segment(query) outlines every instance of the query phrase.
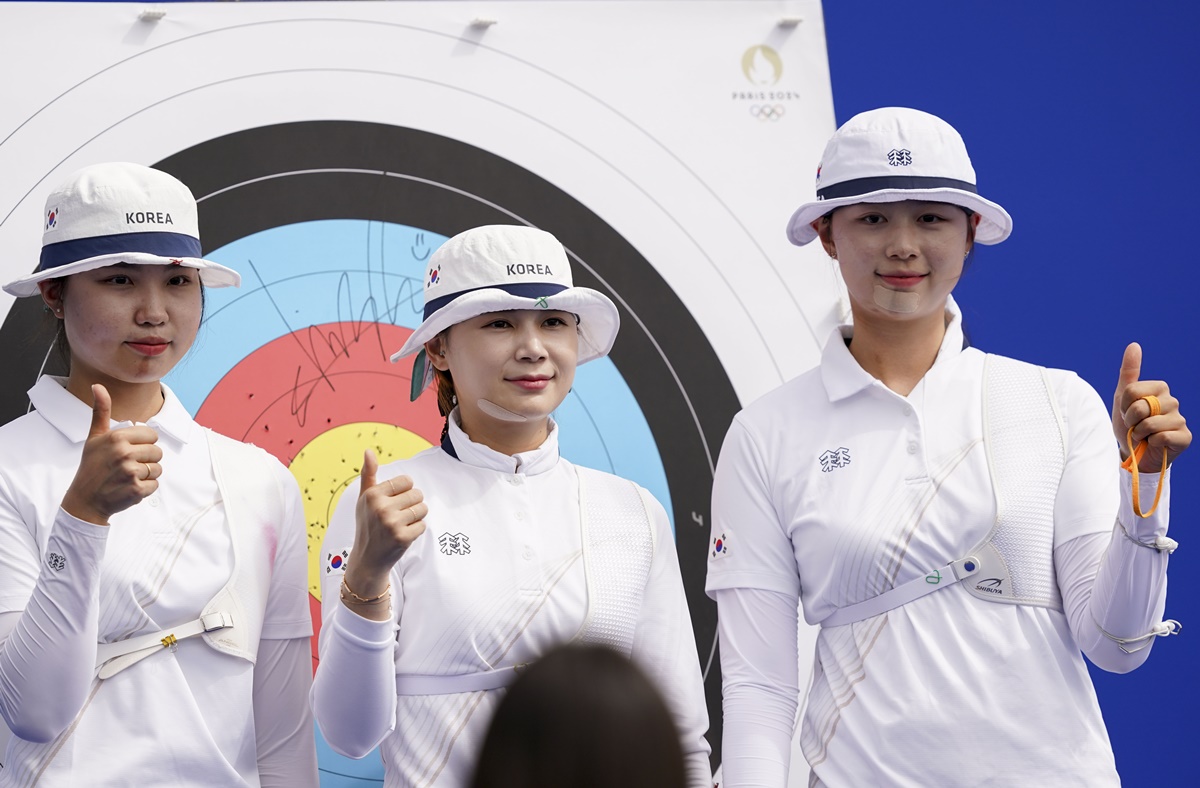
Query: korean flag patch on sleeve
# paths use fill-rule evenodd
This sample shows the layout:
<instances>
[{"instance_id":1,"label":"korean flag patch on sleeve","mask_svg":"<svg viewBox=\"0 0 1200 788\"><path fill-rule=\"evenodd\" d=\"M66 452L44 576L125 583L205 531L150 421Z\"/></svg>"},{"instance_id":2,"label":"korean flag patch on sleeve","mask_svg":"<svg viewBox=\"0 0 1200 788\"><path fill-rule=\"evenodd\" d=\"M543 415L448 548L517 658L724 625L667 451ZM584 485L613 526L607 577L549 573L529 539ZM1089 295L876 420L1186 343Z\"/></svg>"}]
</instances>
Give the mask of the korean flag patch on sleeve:
<instances>
[{"instance_id":1,"label":"korean flag patch on sleeve","mask_svg":"<svg viewBox=\"0 0 1200 788\"><path fill-rule=\"evenodd\" d=\"M334 572L345 572L348 565L348 547L339 553L327 553L325 570L326 574Z\"/></svg>"},{"instance_id":2,"label":"korean flag patch on sleeve","mask_svg":"<svg viewBox=\"0 0 1200 788\"><path fill-rule=\"evenodd\" d=\"M724 558L728 552L728 538L727 533L723 532L713 538L710 554L711 559L717 559Z\"/></svg>"}]
</instances>

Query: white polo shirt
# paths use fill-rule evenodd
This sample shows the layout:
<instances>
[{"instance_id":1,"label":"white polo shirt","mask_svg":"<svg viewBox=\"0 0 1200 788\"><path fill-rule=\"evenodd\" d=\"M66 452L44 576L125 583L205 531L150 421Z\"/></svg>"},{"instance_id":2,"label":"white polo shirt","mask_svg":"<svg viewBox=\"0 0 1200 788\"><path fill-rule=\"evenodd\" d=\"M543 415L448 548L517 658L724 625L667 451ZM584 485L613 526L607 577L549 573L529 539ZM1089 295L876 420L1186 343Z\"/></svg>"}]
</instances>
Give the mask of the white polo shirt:
<instances>
[{"instance_id":1,"label":"white polo shirt","mask_svg":"<svg viewBox=\"0 0 1200 788\"><path fill-rule=\"evenodd\" d=\"M808 623L816 623L834 610L875 596L963 556L987 537L996 517L996 503L983 441L982 396L984 353L962 347L961 317L951 299L951 321L935 363L908 397L898 395L860 368L845 344L849 326L833 334L817 367L756 401L735 418L722 449L714 487L712 544L706 589L719 601L728 589L783 596L776 609L794 611L798 599ZM845 626L824 628L818 634L813 679L803 717L801 746L818 782L829 786L904 785L1115 785L1119 783L1097 699L1065 614L1042 607L987 603L955 584L884 614ZM1106 406L1089 386L1072 372L1050 370L1050 383L1066 432L1066 463L1054 508L1054 549L1086 536L1107 545L1119 510L1119 459ZM731 777L732 741L748 735L728 706L732 695L761 710L796 688L731 686L726 678L725 776L730 787L745 784ZM750 643L754 623L729 620L730 615L753 616L752 608L735 606L722 607L722 630ZM1148 523L1123 514L1130 534L1165 533L1165 509ZM1166 580L1141 606L1160 615ZM1093 581L1098 554L1079 578L1058 576L1059 584ZM757 666L733 664L729 674L755 677ZM783 721L770 736L789 738L785 697ZM773 751L787 752L786 739Z\"/></svg>"},{"instance_id":2,"label":"white polo shirt","mask_svg":"<svg viewBox=\"0 0 1200 788\"><path fill-rule=\"evenodd\" d=\"M25 610L46 560L48 543L57 555L55 582L69 582L72 571L99 560L98 586L80 593L98 601L98 638L108 643L193 620L232 576L232 542L204 433L165 385L163 409L148 422L158 433L163 473L157 493L111 518L108 528L85 523L61 511L60 502L73 477L91 419L91 409L64 389L62 380L43 376L29 393L35 411L0 428L0 613ZM64 733L47 745L12 738L0 774L0 785L90 785L259 786L253 704L254 664L213 650L197 637L150 657L105 681L94 680L82 710ZM278 489L264 492L266 499L287 502L274 521L275 558L262 632L263 640L306 639L311 631L305 580L307 563L302 508L295 482L283 466L274 463ZM83 667L88 678L94 674L95 636Z\"/></svg>"},{"instance_id":3,"label":"white polo shirt","mask_svg":"<svg viewBox=\"0 0 1200 788\"><path fill-rule=\"evenodd\" d=\"M540 448L511 457L471 441L452 417L449 435L458 460L438 446L378 470L380 481L402 474L410 476L428 504L427 528L391 571L393 621L373 622L356 615L339 602L339 588L346 565L334 560L323 578L320 661L313 689L313 708L326 740L339 752L359 758L382 742L386 786L459 786L468 785L491 718L504 692L495 690L435 696L397 696L395 674L472 674L529 662L579 633L587 610L587 585L583 569L577 474L574 465L559 457L556 425ZM656 544L630 653L663 693L680 730L692 787L709 788L707 714L696 650L669 522L660 504L650 512ZM349 554L355 530L354 511L359 486L348 487L335 511L323 546L323 559Z\"/></svg>"}]
</instances>

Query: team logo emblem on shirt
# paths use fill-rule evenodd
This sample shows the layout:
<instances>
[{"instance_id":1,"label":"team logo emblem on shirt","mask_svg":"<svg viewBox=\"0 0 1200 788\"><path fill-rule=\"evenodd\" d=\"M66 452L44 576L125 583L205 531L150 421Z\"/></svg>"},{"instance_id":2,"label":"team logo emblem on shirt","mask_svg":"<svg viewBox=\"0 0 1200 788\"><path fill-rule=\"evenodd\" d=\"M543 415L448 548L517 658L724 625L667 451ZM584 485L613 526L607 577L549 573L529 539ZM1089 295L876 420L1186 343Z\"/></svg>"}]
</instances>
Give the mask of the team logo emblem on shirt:
<instances>
[{"instance_id":1,"label":"team logo emblem on shirt","mask_svg":"<svg viewBox=\"0 0 1200 788\"><path fill-rule=\"evenodd\" d=\"M347 569L348 555L348 549L344 549L338 553L328 553L326 561L326 574L330 573L334 571L344 571Z\"/></svg>"},{"instance_id":2,"label":"team logo emblem on shirt","mask_svg":"<svg viewBox=\"0 0 1200 788\"><path fill-rule=\"evenodd\" d=\"M728 551L728 537L724 532L718 536L713 538L712 550L710 554L712 558L722 558L726 556Z\"/></svg>"},{"instance_id":3,"label":"team logo emblem on shirt","mask_svg":"<svg viewBox=\"0 0 1200 788\"><path fill-rule=\"evenodd\" d=\"M62 571L66 566L66 558L60 554L52 552L47 555L47 563L50 568L56 571Z\"/></svg>"},{"instance_id":4,"label":"team logo emblem on shirt","mask_svg":"<svg viewBox=\"0 0 1200 788\"><path fill-rule=\"evenodd\" d=\"M822 472L828 473L835 469L842 468L850 464L851 461L849 449L845 447L838 447L840 448L825 451L818 457Z\"/></svg>"},{"instance_id":5,"label":"team logo emblem on shirt","mask_svg":"<svg viewBox=\"0 0 1200 788\"><path fill-rule=\"evenodd\" d=\"M457 534L443 533L438 540L441 552L446 555L468 555L471 553L469 544L468 537L462 533Z\"/></svg>"}]
</instances>

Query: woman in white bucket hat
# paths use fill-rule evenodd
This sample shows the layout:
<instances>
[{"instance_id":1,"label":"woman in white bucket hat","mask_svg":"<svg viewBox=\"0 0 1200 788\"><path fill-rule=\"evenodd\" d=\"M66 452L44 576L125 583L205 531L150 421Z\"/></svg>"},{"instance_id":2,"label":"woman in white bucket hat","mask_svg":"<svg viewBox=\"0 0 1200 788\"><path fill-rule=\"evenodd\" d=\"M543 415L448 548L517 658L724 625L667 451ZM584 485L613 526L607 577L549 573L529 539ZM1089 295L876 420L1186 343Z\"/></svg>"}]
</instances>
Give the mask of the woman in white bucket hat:
<instances>
[{"instance_id":1,"label":"woman in white bucket hat","mask_svg":"<svg viewBox=\"0 0 1200 788\"><path fill-rule=\"evenodd\" d=\"M724 690L723 786L786 786L797 701L797 604L808 623L821 625L799 736L811 786L1119 785L1098 702L1080 651L1104 670L1125 672L1143 663L1156 636L1176 632L1177 622L1163 621L1166 565L1175 543L1167 537L1168 467L1192 438L1165 382L1139 380L1141 348L1126 348L1110 413L1092 388L1071 372L1047 369L965 348L960 312L951 295L974 243L994 244L1008 237L1012 221L1000 206L980 196L962 139L945 121L915 110L888 107L855 116L833 134L817 172L817 198L797 208L786 231L795 245L818 240L841 268L853 321L832 334L817 367L752 404L736 417L722 449L714 486L712 550L706 587L718 604ZM1121 456L1142 445L1123 469Z\"/></svg>"},{"instance_id":2,"label":"woman in white bucket hat","mask_svg":"<svg viewBox=\"0 0 1200 788\"><path fill-rule=\"evenodd\" d=\"M646 490L624 479L574 465L559 456L558 427L550 416L570 391L577 364L606 355L616 338L619 317L611 300L596 291L574 286L564 247L550 234L526 226L485 226L463 232L443 244L427 262L424 320L393 359L416 355L413 397L435 378L440 407L447 420L441 445L380 469L371 451L366 452L360 483L348 488L331 519L322 554L338 558L323 577L320 660L312 695L317 721L328 743L341 754L360 758L382 743L387 786L463 786L469 782L493 712L516 672L557 644L575 640L613 647L638 661L663 692L679 729L692 787L711 786L703 689L672 533L664 509Z\"/></svg>"},{"instance_id":3,"label":"woman in white bucket hat","mask_svg":"<svg viewBox=\"0 0 1200 788\"><path fill-rule=\"evenodd\" d=\"M161 380L192 346L203 316L203 287L237 286L238 273L200 257L196 202L186 186L168 174L135 163L106 163L79 170L47 199L41 260L35 273L4 286L14 296L40 295L57 325L70 367L67 378L42 377L29 392L34 411L0 428L0 712L11 730L0 785L317 786L315 746L307 700L311 669L304 517L297 486L287 469L266 453L198 426Z\"/></svg>"}]
</instances>

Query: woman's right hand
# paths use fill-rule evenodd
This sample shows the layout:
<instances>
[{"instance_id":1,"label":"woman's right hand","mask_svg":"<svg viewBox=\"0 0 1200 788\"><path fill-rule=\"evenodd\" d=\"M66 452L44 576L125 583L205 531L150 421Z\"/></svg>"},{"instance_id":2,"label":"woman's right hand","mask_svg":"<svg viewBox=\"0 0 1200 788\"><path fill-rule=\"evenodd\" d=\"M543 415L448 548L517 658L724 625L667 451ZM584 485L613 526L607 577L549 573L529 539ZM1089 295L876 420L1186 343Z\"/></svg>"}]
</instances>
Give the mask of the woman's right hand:
<instances>
[{"instance_id":1,"label":"woman's right hand","mask_svg":"<svg viewBox=\"0 0 1200 788\"><path fill-rule=\"evenodd\" d=\"M347 562L345 582L359 597L371 599L386 592L391 570L408 548L425 530L424 518L428 512L422 493L414 487L411 479L403 475L377 483L378 461L373 451L369 449L364 452L359 495L356 507L356 530L353 548Z\"/></svg>"},{"instance_id":2,"label":"woman's right hand","mask_svg":"<svg viewBox=\"0 0 1200 788\"><path fill-rule=\"evenodd\" d=\"M160 462L164 453L156 444L158 436L154 429L144 424L110 431L111 398L104 385L96 384L91 387L94 401L92 419L76 474L61 503L62 508L69 514L84 521L107 526L110 516L133 506L156 491L162 471Z\"/></svg>"}]
</instances>

